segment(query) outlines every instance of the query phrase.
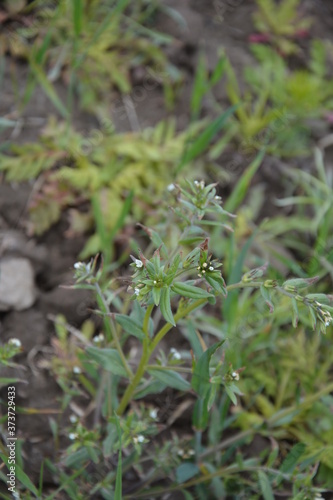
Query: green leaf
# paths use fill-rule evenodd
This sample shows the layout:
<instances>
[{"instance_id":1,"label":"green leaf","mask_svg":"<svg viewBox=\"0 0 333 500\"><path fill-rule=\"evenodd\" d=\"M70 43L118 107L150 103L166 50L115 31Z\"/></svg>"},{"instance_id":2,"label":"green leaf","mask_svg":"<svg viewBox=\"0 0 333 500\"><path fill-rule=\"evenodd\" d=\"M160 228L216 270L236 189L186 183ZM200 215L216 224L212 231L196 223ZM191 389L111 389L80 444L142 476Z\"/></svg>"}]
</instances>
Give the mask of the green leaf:
<instances>
[{"instance_id":1,"label":"green leaf","mask_svg":"<svg viewBox=\"0 0 333 500\"><path fill-rule=\"evenodd\" d=\"M183 391L187 391L191 389L190 383L183 378L180 374L176 372L171 370L152 368L148 368L148 373L161 382L165 384L169 387Z\"/></svg>"},{"instance_id":2,"label":"green leaf","mask_svg":"<svg viewBox=\"0 0 333 500\"><path fill-rule=\"evenodd\" d=\"M205 275L206 280L209 284L217 293L222 294L225 298L227 295L227 291L225 283L222 277L216 273L212 274L214 275Z\"/></svg>"},{"instance_id":3,"label":"green leaf","mask_svg":"<svg viewBox=\"0 0 333 500\"><path fill-rule=\"evenodd\" d=\"M74 30L75 36L78 38L80 36L82 28L83 7L83 1L81 0L73 0L73 18Z\"/></svg>"},{"instance_id":4,"label":"green leaf","mask_svg":"<svg viewBox=\"0 0 333 500\"><path fill-rule=\"evenodd\" d=\"M230 116L236 108L236 106L232 106L224 113L209 125L199 137L195 140L193 144L188 147L179 165L176 170L177 175L183 169L185 165L189 163L195 159L206 150L212 140L215 136L223 127L227 121Z\"/></svg>"},{"instance_id":5,"label":"green leaf","mask_svg":"<svg viewBox=\"0 0 333 500\"><path fill-rule=\"evenodd\" d=\"M289 453L283 462L280 468L280 472L290 474L293 472L300 458L304 453L306 449L306 445L303 443L298 443L294 446L293 446Z\"/></svg>"},{"instance_id":6,"label":"green leaf","mask_svg":"<svg viewBox=\"0 0 333 500\"><path fill-rule=\"evenodd\" d=\"M108 348L101 349L96 347L87 347L86 351L89 356L95 361L103 368L108 371L116 375L127 377L127 373L123 365L120 357L118 352L114 349Z\"/></svg>"},{"instance_id":7,"label":"green leaf","mask_svg":"<svg viewBox=\"0 0 333 500\"><path fill-rule=\"evenodd\" d=\"M291 299L292 309L292 324L294 328L297 328L299 318L299 314L297 302L295 298L293 298Z\"/></svg>"},{"instance_id":8,"label":"green leaf","mask_svg":"<svg viewBox=\"0 0 333 500\"><path fill-rule=\"evenodd\" d=\"M209 390L205 398L199 397L194 406L192 419L194 430L200 431L204 431L207 427L209 419L208 403L210 392Z\"/></svg>"},{"instance_id":9,"label":"green leaf","mask_svg":"<svg viewBox=\"0 0 333 500\"><path fill-rule=\"evenodd\" d=\"M36 488L29 478L26 474L16 462L15 467L15 471L16 479L21 482L26 489L27 489L37 497L38 497L38 492ZM8 463L8 459L4 454L0 453L0 456L3 462L6 464L7 468L11 467Z\"/></svg>"},{"instance_id":10,"label":"green leaf","mask_svg":"<svg viewBox=\"0 0 333 500\"><path fill-rule=\"evenodd\" d=\"M186 462L182 464L176 469L176 479L179 484L186 482L200 472L200 471L199 467L195 464L191 462Z\"/></svg>"},{"instance_id":11,"label":"green leaf","mask_svg":"<svg viewBox=\"0 0 333 500\"><path fill-rule=\"evenodd\" d=\"M157 306L158 306L160 301L161 293L162 289L160 288L154 287L152 290L153 299L156 307Z\"/></svg>"},{"instance_id":12,"label":"green leaf","mask_svg":"<svg viewBox=\"0 0 333 500\"><path fill-rule=\"evenodd\" d=\"M262 493L264 500L274 500L274 495L272 490L271 485L267 476L263 471L259 470L258 474L259 482Z\"/></svg>"},{"instance_id":13,"label":"green leaf","mask_svg":"<svg viewBox=\"0 0 333 500\"><path fill-rule=\"evenodd\" d=\"M265 149L262 149L242 175L233 190L231 195L225 203L224 205L224 209L229 212L233 213L238 207L245 197L248 191L250 183L254 175L260 166L264 157L265 153Z\"/></svg>"},{"instance_id":14,"label":"green leaf","mask_svg":"<svg viewBox=\"0 0 333 500\"><path fill-rule=\"evenodd\" d=\"M195 499L192 494L185 490L180 490L183 495L184 495L184 499L187 500L195 500Z\"/></svg>"},{"instance_id":15,"label":"green leaf","mask_svg":"<svg viewBox=\"0 0 333 500\"><path fill-rule=\"evenodd\" d=\"M204 352L197 362L193 371L193 375L191 383L192 388L196 391L199 396L205 397L209 390L211 385L210 380L210 374L209 370L210 362L212 356L216 351L226 340L222 340L209 348Z\"/></svg>"},{"instance_id":16,"label":"green leaf","mask_svg":"<svg viewBox=\"0 0 333 500\"><path fill-rule=\"evenodd\" d=\"M194 299L198 299L207 298L212 296L213 295L207 292L207 291L195 286L180 282L176 282L171 287L174 292L185 297L191 298Z\"/></svg>"},{"instance_id":17,"label":"green leaf","mask_svg":"<svg viewBox=\"0 0 333 500\"><path fill-rule=\"evenodd\" d=\"M29 63L32 70L36 78L46 94L59 112L64 118L68 118L68 111L56 93L54 87L47 78L41 67L30 57Z\"/></svg>"},{"instance_id":18,"label":"green leaf","mask_svg":"<svg viewBox=\"0 0 333 500\"><path fill-rule=\"evenodd\" d=\"M19 382L23 382L23 380L16 378L7 378L1 377L0 380L0 388L6 386L10 385L11 384Z\"/></svg>"},{"instance_id":19,"label":"green leaf","mask_svg":"<svg viewBox=\"0 0 333 500\"><path fill-rule=\"evenodd\" d=\"M229 284L234 284L239 282L241 278L243 266L247 253L249 250L256 235L257 231L256 230L246 242L243 246L238 256L236 261L233 266L229 278ZM231 324L234 322L237 317L238 300L239 290L231 290L228 294L223 304L223 309L226 320ZM233 245L235 244L234 235L232 234L230 238L230 244Z\"/></svg>"},{"instance_id":20,"label":"green leaf","mask_svg":"<svg viewBox=\"0 0 333 500\"><path fill-rule=\"evenodd\" d=\"M261 287L260 285L260 290L261 294L264 299L270 310L270 314L274 312L274 306L271 300L270 294L269 290L262 285Z\"/></svg>"},{"instance_id":21,"label":"green leaf","mask_svg":"<svg viewBox=\"0 0 333 500\"><path fill-rule=\"evenodd\" d=\"M132 318L126 315L120 314L115 314L115 321L122 327L124 331L140 339L144 339L144 334L142 328L142 327L139 322L136 321Z\"/></svg>"},{"instance_id":22,"label":"green leaf","mask_svg":"<svg viewBox=\"0 0 333 500\"><path fill-rule=\"evenodd\" d=\"M165 286L162 290L160 300L160 306L161 312L164 318L167 322L172 324L173 326L177 326L176 325L171 308L170 297L170 288Z\"/></svg>"},{"instance_id":23,"label":"green leaf","mask_svg":"<svg viewBox=\"0 0 333 500\"><path fill-rule=\"evenodd\" d=\"M234 405L237 405L237 398L235 394L231 388L226 383L225 388L226 392L230 399Z\"/></svg>"},{"instance_id":24,"label":"green leaf","mask_svg":"<svg viewBox=\"0 0 333 500\"><path fill-rule=\"evenodd\" d=\"M210 85L213 86L217 84L220 80L221 79L226 68L226 58L224 54L221 54L217 63L210 78Z\"/></svg>"}]
</instances>

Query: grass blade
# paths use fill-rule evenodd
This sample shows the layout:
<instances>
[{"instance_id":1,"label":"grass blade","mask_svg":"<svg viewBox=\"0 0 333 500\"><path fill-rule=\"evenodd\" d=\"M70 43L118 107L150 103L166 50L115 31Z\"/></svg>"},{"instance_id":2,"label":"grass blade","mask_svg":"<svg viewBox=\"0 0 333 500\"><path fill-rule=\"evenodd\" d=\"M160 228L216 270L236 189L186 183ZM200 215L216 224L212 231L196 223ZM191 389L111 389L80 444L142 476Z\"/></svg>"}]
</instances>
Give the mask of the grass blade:
<instances>
[{"instance_id":1,"label":"grass blade","mask_svg":"<svg viewBox=\"0 0 333 500\"><path fill-rule=\"evenodd\" d=\"M41 67L33 60L31 58L29 62L32 70L38 82L41 86L46 94L59 112L64 118L68 118L68 112L67 110L56 93L54 87L47 78Z\"/></svg>"},{"instance_id":2,"label":"grass blade","mask_svg":"<svg viewBox=\"0 0 333 500\"><path fill-rule=\"evenodd\" d=\"M202 132L190 146L186 149L182 159L176 170L176 175L189 163L196 158L205 151L213 139L216 135L223 127L226 123L228 119L233 113L237 106L232 106L225 112L215 120Z\"/></svg>"},{"instance_id":3,"label":"grass blade","mask_svg":"<svg viewBox=\"0 0 333 500\"><path fill-rule=\"evenodd\" d=\"M257 171L261 164L265 154L265 147L258 154L249 166L244 172L235 187L231 195L228 199L224 205L224 209L229 212L233 213L238 207L245 197L249 188L250 183L253 177Z\"/></svg>"}]
</instances>

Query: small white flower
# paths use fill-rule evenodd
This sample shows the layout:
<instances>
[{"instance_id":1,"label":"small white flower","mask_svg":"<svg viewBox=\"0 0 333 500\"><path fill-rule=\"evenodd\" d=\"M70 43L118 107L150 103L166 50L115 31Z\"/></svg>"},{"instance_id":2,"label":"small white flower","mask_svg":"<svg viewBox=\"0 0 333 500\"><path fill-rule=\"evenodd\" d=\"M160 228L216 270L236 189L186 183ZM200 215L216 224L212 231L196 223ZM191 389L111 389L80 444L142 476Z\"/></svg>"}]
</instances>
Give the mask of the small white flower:
<instances>
[{"instance_id":1,"label":"small white flower","mask_svg":"<svg viewBox=\"0 0 333 500\"><path fill-rule=\"evenodd\" d=\"M179 456L183 456L184 454L184 450L183 449L179 449L177 453Z\"/></svg>"},{"instance_id":2,"label":"small white flower","mask_svg":"<svg viewBox=\"0 0 333 500\"><path fill-rule=\"evenodd\" d=\"M20 340L16 338L11 338L8 342L9 344L14 346L18 348L22 347L20 346L22 345Z\"/></svg>"},{"instance_id":3,"label":"small white flower","mask_svg":"<svg viewBox=\"0 0 333 500\"><path fill-rule=\"evenodd\" d=\"M232 371L232 378L237 381L238 381L240 377L239 378L239 373L234 371L233 373Z\"/></svg>"},{"instance_id":4,"label":"small white flower","mask_svg":"<svg viewBox=\"0 0 333 500\"><path fill-rule=\"evenodd\" d=\"M145 440L144 436L142 435L137 435L139 436L135 436L133 439L133 440L135 444L139 443L143 443Z\"/></svg>"},{"instance_id":5,"label":"small white flower","mask_svg":"<svg viewBox=\"0 0 333 500\"><path fill-rule=\"evenodd\" d=\"M200 270L202 268L199 266L198 265L197 270Z\"/></svg>"},{"instance_id":6,"label":"small white flower","mask_svg":"<svg viewBox=\"0 0 333 500\"><path fill-rule=\"evenodd\" d=\"M157 417L157 409L153 408L155 409L151 409L150 408L149 415L152 419L156 419Z\"/></svg>"},{"instance_id":7,"label":"small white flower","mask_svg":"<svg viewBox=\"0 0 333 500\"><path fill-rule=\"evenodd\" d=\"M209 267L207 266L209 265L205 262L206 263L203 263L202 267L205 268Z\"/></svg>"},{"instance_id":8,"label":"small white flower","mask_svg":"<svg viewBox=\"0 0 333 500\"><path fill-rule=\"evenodd\" d=\"M189 449L188 452L188 456L194 456L195 452L193 449Z\"/></svg>"},{"instance_id":9,"label":"small white flower","mask_svg":"<svg viewBox=\"0 0 333 500\"><path fill-rule=\"evenodd\" d=\"M199 272L198 277L200 277L201 279L202 276Z\"/></svg>"},{"instance_id":10,"label":"small white flower","mask_svg":"<svg viewBox=\"0 0 333 500\"><path fill-rule=\"evenodd\" d=\"M135 259L135 264L137 268L142 268L143 266L143 262L141 260L137 259Z\"/></svg>"},{"instance_id":11,"label":"small white flower","mask_svg":"<svg viewBox=\"0 0 333 500\"><path fill-rule=\"evenodd\" d=\"M209 269L209 271L214 271L214 267L212 266L210 266Z\"/></svg>"},{"instance_id":12,"label":"small white flower","mask_svg":"<svg viewBox=\"0 0 333 500\"><path fill-rule=\"evenodd\" d=\"M134 290L135 295L137 295L137 297L140 293L140 289L136 287Z\"/></svg>"},{"instance_id":13,"label":"small white flower","mask_svg":"<svg viewBox=\"0 0 333 500\"><path fill-rule=\"evenodd\" d=\"M204 189L205 185L205 183L202 179L202 182L201 180L199 184L200 188L200 189Z\"/></svg>"},{"instance_id":14,"label":"small white flower","mask_svg":"<svg viewBox=\"0 0 333 500\"><path fill-rule=\"evenodd\" d=\"M156 284L157 284L157 281L155 279L153 283Z\"/></svg>"},{"instance_id":15,"label":"small white flower","mask_svg":"<svg viewBox=\"0 0 333 500\"><path fill-rule=\"evenodd\" d=\"M73 373L76 374L80 374L82 371L80 367L78 366L74 366L73 369Z\"/></svg>"},{"instance_id":16,"label":"small white flower","mask_svg":"<svg viewBox=\"0 0 333 500\"><path fill-rule=\"evenodd\" d=\"M79 269L83 267L84 267L84 263L79 261L80 262L76 262L74 265L74 268L78 270Z\"/></svg>"},{"instance_id":17,"label":"small white flower","mask_svg":"<svg viewBox=\"0 0 333 500\"><path fill-rule=\"evenodd\" d=\"M72 414L73 415L70 415L69 419L72 424L76 423L78 419L76 415Z\"/></svg>"},{"instance_id":18,"label":"small white flower","mask_svg":"<svg viewBox=\"0 0 333 500\"><path fill-rule=\"evenodd\" d=\"M68 437L69 437L70 440L74 440L78 437L77 433L70 433Z\"/></svg>"},{"instance_id":19,"label":"small white flower","mask_svg":"<svg viewBox=\"0 0 333 500\"><path fill-rule=\"evenodd\" d=\"M330 319L325 322L325 326L328 327L330 324L332 320Z\"/></svg>"},{"instance_id":20,"label":"small white flower","mask_svg":"<svg viewBox=\"0 0 333 500\"><path fill-rule=\"evenodd\" d=\"M169 184L167 188L168 191L171 192L175 189L175 185L172 183L173 184Z\"/></svg>"},{"instance_id":21,"label":"small white flower","mask_svg":"<svg viewBox=\"0 0 333 500\"><path fill-rule=\"evenodd\" d=\"M222 199L221 196L215 196L214 199L218 201L220 201Z\"/></svg>"},{"instance_id":22,"label":"small white flower","mask_svg":"<svg viewBox=\"0 0 333 500\"><path fill-rule=\"evenodd\" d=\"M204 270L202 270L202 273L205 274L207 272Z\"/></svg>"},{"instance_id":23,"label":"small white flower","mask_svg":"<svg viewBox=\"0 0 333 500\"><path fill-rule=\"evenodd\" d=\"M171 348L170 351L171 357L176 360L180 360L181 359L181 355L175 348Z\"/></svg>"},{"instance_id":24,"label":"small white flower","mask_svg":"<svg viewBox=\"0 0 333 500\"><path fill-rule=\"evenodd\" d=\"M195 180L194 183L195 186L198 186L199 185L199 181Z\"/></svg>"}]
</instances>

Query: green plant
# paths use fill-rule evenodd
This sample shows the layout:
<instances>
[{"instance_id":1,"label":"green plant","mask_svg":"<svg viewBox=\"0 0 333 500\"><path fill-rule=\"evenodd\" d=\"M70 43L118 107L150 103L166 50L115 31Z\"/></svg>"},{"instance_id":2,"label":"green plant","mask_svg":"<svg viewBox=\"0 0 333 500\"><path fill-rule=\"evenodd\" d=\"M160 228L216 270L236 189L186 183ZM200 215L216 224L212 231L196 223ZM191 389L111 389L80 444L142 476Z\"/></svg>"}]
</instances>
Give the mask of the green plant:
<instances>
[{"instance_id":1,"label":"green plant","mask_svg":"<svg viewBox=\"0 0 333 500\"><path fill-rule=\"evenodd\" d=\"M98 335L91 346L91 336L76 337L73 348L66 347L68 340L63 325L59 331L63 352L70 353L66 406L79 389L95 400L95 427L90 429L74 415L69 433L72 442L58 468L53 468L71 499L83 488L87 496L98 492L106 498L120 482L119 475L137 464L143 465L150 455L146 455L145 445L158 432L156 409L140 403L151 394L156 395L168 387L181 393L188 393L194 404L192 424L196 433L187 443L169 443L176 448L166 461L170 448L155 450L154 467L148 469L142 487L133 494L125 494L122 498L141 498L165 492L195 488L198 493L203 483L212 491L233 491L234 481L243 470L260 479L242 485L249 495L264 489L274 490L294 478L294 490L297 494L309 489L309 499L315 496L307 467L295 474L295 467L305 450L297 455L292 465L274 469L278 454L265 455L260 459L247 460L238 455L231 459L235 450L233 446L243 439L249 440L254 432L265 434L265 429L275 429L284 414L289 417L288 433L293 432L295 406L288 406L293 389L280 398L275 412L264 413L266 420L257 418L256 425L230 440L229 458L212 461L209 457L217 451L215 444L227 424L226 416L231 400L234 405L240 395L243 380L246 388L247 375L241 363L247 351L238 351L216 324L217 318L212 317L203 307L222 300L224 321L228 321L231 334L241 320L246 321L246 311L239 311L231 323L225 304L231 294L242 291L236 302L254 310L258 295L249 296L256 289L271 312L283 302L284 311L274 314L276 336L291 315L295 328L299 320L308 326L307 311L313 327L317 324L323 334L331 321L329 299L326 295L307 294L306 290L316 279L291 279L280 284L275 280L263 278L268 266L263 265L247 272L236 282L226 285L221 272L221 262L215 260L209 252L208 234L211 227L225 228L225 219L231 216L222 207L214 186L195 181L184 188L174 184L167 201L173 208L171 214L161 214L160 231L142 227L152 242L143 254L138 248L125 280L126 287L119 290L119 279L106 281L96 258L88 264L78 262L75 266L76 288L90 288L96 295L98 311L104 322L104 335ZM162 351L158 352L160 344L173 328L186 332L193 351L192 359L174 349L167 355ZM140 346L140 357L136 362L127 356L125 346L132 337ZM175 480L170 487L154 488L150 484L166 473ZM199 331L216 331L218 342L208 346ZM110 467L109 461L121 449L123 453L118 472ZM100 481L92 483L88 463L99 472ZM236 413L231 422L247 422L247 412L241 415L242 421ZM78 470L83 481L77 490L77 479L70 480ZM314 402L330 390L328 385L321 393L310 398ZM66 379L64 361L56 369ZM220 411L224 414L222 428L216 420ZM202 439L208 428L210 440L206 446ZM272 407L261 398L263 412ZM297 352L290 339L289 354ZM311 457L311 441L304 440ZM259 359L248 372L258 369ZM218 354L222 346L227 348L224 355ZM309 380L312 389L314 382L310 375ZM326 372L322 371L322 381Z\"/></svg>"},{"instance_id":2,"label":"green plant","mask_svg":"<svg viewBox=\"0 0 333 500\"><path fill-rule=\"evenodd\" d=\"M21 343L17 338L12 338L5 344L0 346L0 366L14 367L16 366L11 359L21 351ZM0 388L11 383L17 382L17 378L10 378L0 377Z\"/></svg>"},{"instance_id":3,"label":"green plant","mask_svg":"<svg viewBox=\"0 0 333 500\"><path fill-rule=\"evenodd\" d=\"M258 45L251 47L259 63L259 66L245 68L243 75L248 86L242 94L235 74L230 62L226 63L227 85L227 91L230 102L237 107L230 131L230 136L238 139L245 154L250 154L266 145L267 151L277 156L294 156L307 154L309 150L311 119L322 119L332 107L333 87L328 78L327 59L327 52L324 44L319 41L314 41L311 47L311 56L308 69L290 71L282 57L269 47Z\"/></svg>"},{"instance_id":4,"label":"green plant","mask_svg":"<svg viewBox=\"0 0 333 500\"><path fill-rule=\"evenodd\" d=\"M308 29L312 22L311 18L302 18L299 13L300 0L283 0L277 3L275 0L257 0L257 10L253 16L256 29L260 32L268 36L269 42L273 45L283 54L288 55L296 53L300 50L293 39L303 35Z\"/></svg>"},{"instance_id":5,"label":"green plant","mask_svg":"<svg viewBox=\"0 0 333 500\"><path fill-rule=\"evenodd\" d=\"M12 156L0 154L0 170L5 172L7 181L22 181L39 177L38 188L33 192L29 209L30 213L30 233L41 234L58 221L64 208L70 207L71 226L68 234L87 231L96 226L97 230L88 241L81 255L84 258L101 250L107 253L116 233L125 223L127 214L131 213L139 221L148 209L153 209L166 186L174 181L181 170L198 158L198 169L200 164L199 156L205 152L216 133L224 127L233 109L231 108L207 126L205 121L196 122L183 132L177 133L175 121L161 122L154 128L148 128L140 132L116 134L111 124L105 120L103 130L93 130L90 136L85 137L64 123L58 123L51 119L41 138L40 142L11 147ZM87 200L91 204L92 210L85 213L79 212L78 207ZM135 203L131 203L133 191L135 195Z\"/></svg>"},{"instance_id":6,"label":"green plant","mask_svg":"<svg viewBox=\"0 0 333 500\"><path fill-rule=\"evenodd\" d=\"M93 1L78 0L73 2L66 0L62 0L48 7L38 0L26 5L19 5L18 10L8 15L10 21L12 15L19 19L27 16L30 26L17 28L14 23L8 37L7 48L15 55L26 58L29 63L30 75L23 99L23 104L27 103L37 83L41 86L58 110L65 118L69 117L68 109L73 105L74 92L78 93L82 107L94 113L98 103L109 101L110 90L115 88L126 95L132 88L130 74L133 68L142 65L147 65L166 90L170 105L171 87L182 78L176 68L169 64L161 49L163 45L170 43L171 37L159 33L144 25L152 12L142 4L132 8L128 0L120 0L113 2L103 0ZM67 106L64 106L52 83L61 77L68 82Z\"/></svg>"},{"instance_id":7,"label":"green plant","mask_svg":"<svg viewBox=\"0 0 333 500\"><path fill-rule=\"evenodd\" d=\"M288 225L283 216L277 216L261 223L261 245L267 245L272 248L278 244L283 248L289 250L290 260L285 259L280 252L281 261L301 277L307 274L316 274L322 278L333 275L332 262L332 227L331 223L332 215L333 184L330 171L325 168L323 153L318 149L314 150L314 172L308 172L291 167L283 169L284 176L288 181L286 197L277 199L275 203L280 207L286 207L291 212L288 218ZM279 253L275 252L278 259Z\"/></svg>"}]
</instances>

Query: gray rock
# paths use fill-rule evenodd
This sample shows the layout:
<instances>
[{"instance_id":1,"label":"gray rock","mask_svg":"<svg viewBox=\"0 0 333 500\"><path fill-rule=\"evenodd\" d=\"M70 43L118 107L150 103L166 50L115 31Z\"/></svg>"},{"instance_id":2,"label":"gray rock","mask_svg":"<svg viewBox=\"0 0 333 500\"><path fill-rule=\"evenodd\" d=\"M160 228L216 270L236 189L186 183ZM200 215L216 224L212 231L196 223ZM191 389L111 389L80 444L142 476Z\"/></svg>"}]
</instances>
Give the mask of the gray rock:
<instances>
[{"instance_id":1,"label":"gray rock","mask_svg":"<svg viewBox=\"0 0 333 500\"><path fill-rule=\"evenodd\" d=\"M32 266L29 260L19 257L7 257L0 260L0 311L7 311L12 309L18 311L27 309L33 305L36 299L36 291L34 281L34 274Z\"/></svg>"}]
</instances>

